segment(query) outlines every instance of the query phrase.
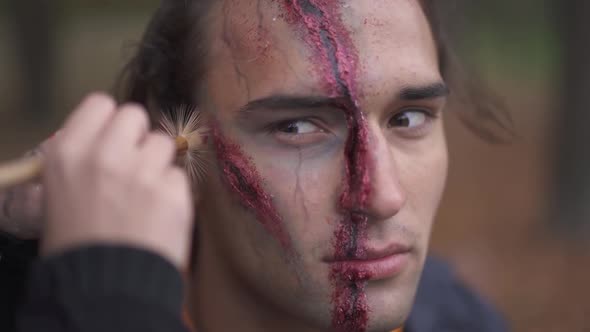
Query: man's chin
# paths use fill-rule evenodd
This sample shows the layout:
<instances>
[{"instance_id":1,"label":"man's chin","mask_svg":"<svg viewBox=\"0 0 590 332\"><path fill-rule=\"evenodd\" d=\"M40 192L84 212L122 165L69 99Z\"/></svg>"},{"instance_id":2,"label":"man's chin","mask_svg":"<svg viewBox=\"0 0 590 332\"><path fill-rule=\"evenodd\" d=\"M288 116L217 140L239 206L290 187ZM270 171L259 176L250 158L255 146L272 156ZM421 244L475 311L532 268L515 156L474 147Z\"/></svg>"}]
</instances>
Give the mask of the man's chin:
<instances>
[{"instance_id":1,"label":"man's chin","mask_svg":"<svg viewBox=\"0 0 590 332\"><path fill-rule=\"evenodd\" d=\"M369 283L366 288L366 295L370 313L368 327L369 332L391 331L403 326L409 316L411 309L413 305L417 287L417 281L401 282L405 280L382 280Z\"/></svg>"},{"instance_id":2,"label":"man's chin","mask_svg":"<svg viewBox=\"0 0 590 332\"><path fill-rule=\"evenodd\" d=\"M401 306L393 307L393 306L388 308L382 307L373 311L372 309L370 312L370 317L368 323L368 327L367 332L389 332L397 329L403 326L406 322L409 316L411 306Z\"/></svg>"}]
</instances>

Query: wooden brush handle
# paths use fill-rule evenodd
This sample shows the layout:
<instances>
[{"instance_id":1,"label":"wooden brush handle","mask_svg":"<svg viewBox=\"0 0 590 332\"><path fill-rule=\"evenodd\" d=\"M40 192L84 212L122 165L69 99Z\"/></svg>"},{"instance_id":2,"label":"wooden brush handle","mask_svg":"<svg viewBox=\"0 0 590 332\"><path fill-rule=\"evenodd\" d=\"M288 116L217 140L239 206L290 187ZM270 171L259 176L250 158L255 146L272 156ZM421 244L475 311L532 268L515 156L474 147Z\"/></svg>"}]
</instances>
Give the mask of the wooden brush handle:
<instances>
[{"instance_id":1,"label":"wooden brush handle","mask_svg":"<svg viewBox=\"0 0 590 332\"><path fill-rule=\"evenodd\" d=\"M27 182L39 176L41 173L43 166L43 159L39 156L36 156L9 162L4 164L0 164L0 190ZM189 144L186 138L180 136L175 139L176 148L178 157L186 154L189 148Z\"/></svg>"},{"instance_id":2,"label":"wooden brush handle","mask_svg":"<svg viewBox=\"0 0 590 332\"><path fill-rule=\"evenodd\" d=\"M43 163L40 156L33 156L35 157L30 157L16 161L9 162L0 166L0 190L6 188L12 187L16 185L24 183L33 179L39 176L41 172Z\"/></svg>"}]
</instances>

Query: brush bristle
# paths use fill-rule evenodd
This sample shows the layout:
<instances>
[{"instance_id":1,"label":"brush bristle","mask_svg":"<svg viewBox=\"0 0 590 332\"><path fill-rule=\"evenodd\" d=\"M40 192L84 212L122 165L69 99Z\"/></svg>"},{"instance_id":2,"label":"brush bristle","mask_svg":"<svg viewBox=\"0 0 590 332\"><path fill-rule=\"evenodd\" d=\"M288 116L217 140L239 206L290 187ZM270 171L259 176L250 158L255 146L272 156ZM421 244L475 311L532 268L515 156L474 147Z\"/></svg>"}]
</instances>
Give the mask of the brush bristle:
<instances>
[{"instance_id":1,"label":"brush bristle","mask_svg":"<svg viewBox=\"0 0 590 332\"><path fill-rule=\"evenodd\" d=\"M206 150L204 141L208 131L202 114L196 107L189 105L181 105L183 106L171 109L162 116L160 123L161 130L166 134L173 138L182 137L188 142L188 149L184 155L180 156L178 161L185 167L188 175L193 185L197 184L206 176L207 165Z\"/></svg>"}]
</instances>

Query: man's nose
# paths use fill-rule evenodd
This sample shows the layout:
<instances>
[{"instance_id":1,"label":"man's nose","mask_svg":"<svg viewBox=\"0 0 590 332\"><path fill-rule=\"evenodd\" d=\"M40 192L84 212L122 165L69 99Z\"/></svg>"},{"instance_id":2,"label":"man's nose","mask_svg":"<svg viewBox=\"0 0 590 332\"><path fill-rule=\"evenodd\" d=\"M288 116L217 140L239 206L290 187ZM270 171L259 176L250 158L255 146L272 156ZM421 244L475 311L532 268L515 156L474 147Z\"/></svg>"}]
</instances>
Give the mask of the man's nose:
<instances>
[{"instance_id":1,"label":"man's nose","mask_svg":"<svg viewBox=\"0 0 590 332\"><path fill-rule=\"evenodd\" d=\"M369 166L370 182L370 194L363 211L374 220L385 220L390 218L397 214L405 204L407 199L406 192L402 186L400 180L400 174L395 153L387 139L380 129L370 128L370 137L368 150L370 151L370 161Z\"/></svg>"}]
</instances>

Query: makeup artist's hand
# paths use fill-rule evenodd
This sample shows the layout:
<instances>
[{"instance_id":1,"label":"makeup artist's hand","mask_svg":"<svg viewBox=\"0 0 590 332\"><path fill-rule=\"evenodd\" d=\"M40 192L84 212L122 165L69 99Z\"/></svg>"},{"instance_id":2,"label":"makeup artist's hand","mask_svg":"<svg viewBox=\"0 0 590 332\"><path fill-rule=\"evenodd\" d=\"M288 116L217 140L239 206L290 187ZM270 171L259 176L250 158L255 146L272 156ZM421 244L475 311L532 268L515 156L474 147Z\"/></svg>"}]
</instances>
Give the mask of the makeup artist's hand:
<instances>
[{"instance_id":1,"label":"makeup artist's hand","mask_svg":"<svg viewBox=\"0 0 590 332\"><path fill-rule=\"evenodd\" d=\"M43 189L39 178L35 180L12 188L0 191L0 231L22 240L38 239L40 235L44 216L42 207ZM25 157L30 157L36 155L42 155L47 143L45 142L35 150L27 153Z\"/></svg>"},{"instance_id":2,"label":"makeup artist's hand","mask_svg":"<svg viewBox=\"0 0 590 332\"><path fill-rule=\"evenodd\" d=\"M146 113L140 106L128 105L117 108L113 100L107 96L95 94L88 97L69 118L59 135L52 140L47 148L43 178L47 197L47 221L42 242L42 254L48 255L79 246L97 244L129 245L152 251L168 259L179 268L185 267L188 259L192 231L193 207L189 182L184 172L173 163L176 154L174 142L171 138L149 131L149 121Z\"/></svg>"}]
</instances>

